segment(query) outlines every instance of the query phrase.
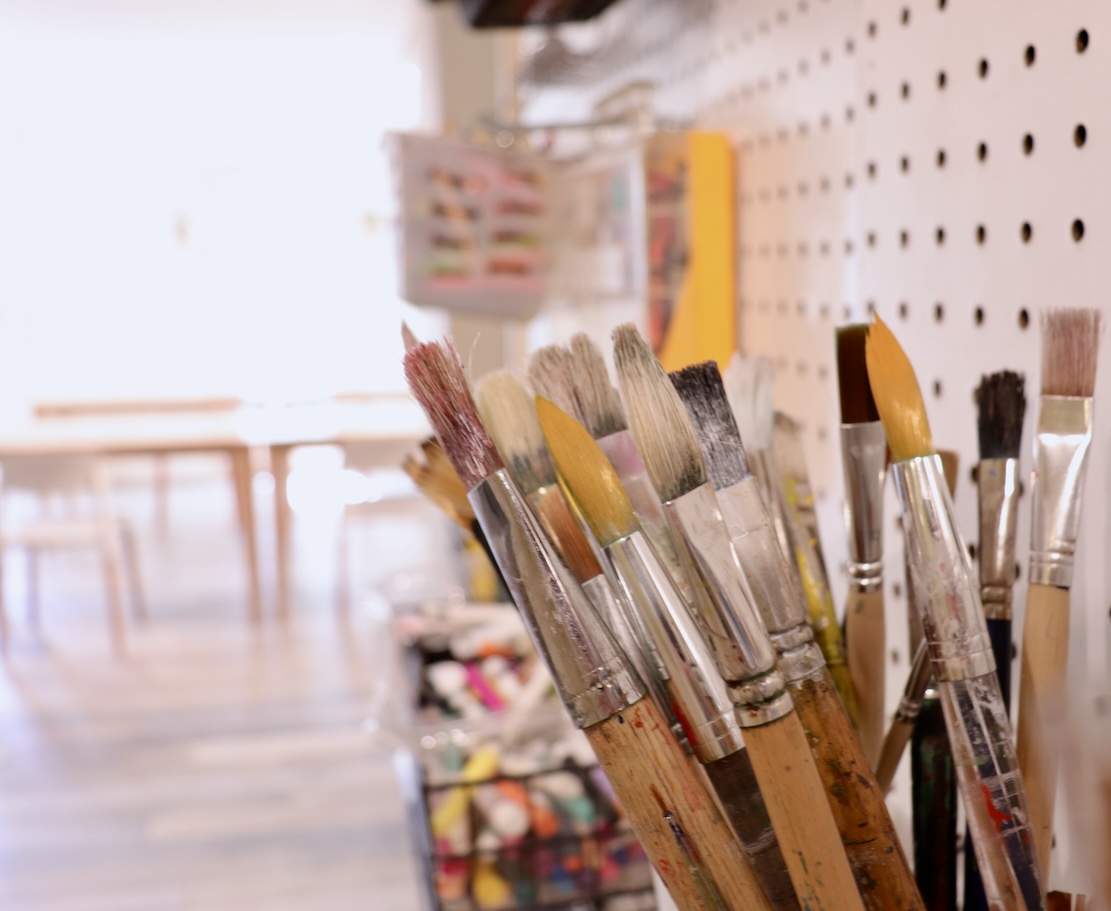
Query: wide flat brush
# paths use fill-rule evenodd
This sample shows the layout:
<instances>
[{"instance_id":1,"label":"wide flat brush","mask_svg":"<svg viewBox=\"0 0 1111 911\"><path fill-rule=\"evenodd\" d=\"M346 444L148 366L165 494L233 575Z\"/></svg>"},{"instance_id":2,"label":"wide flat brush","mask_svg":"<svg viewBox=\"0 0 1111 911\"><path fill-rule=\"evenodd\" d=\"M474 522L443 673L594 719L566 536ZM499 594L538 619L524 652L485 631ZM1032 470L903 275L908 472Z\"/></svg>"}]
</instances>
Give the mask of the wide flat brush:
<instances>
[{"instance_id":1,"label":"wide flat brush","mask_svg":"<svg viewBox=\"0 0 1111 911\"><path fill-rule=\"evenodd\" d=\"M716 808L644 686L534 516L526 498L506 470L479 417L452 341L415 346L404 358L406 378L458 472L528 630L574 725L584 730L632 828L679 908L688 911L765 909L769 907L750 872L739 843Z\"/></svg>"},{"instance_id":2,"label":"wide flat brush","mask_svg":"<svg viewBox=\"0 0 1111 911\"><path fill-rule=\"evenodd\" d=\"M670 374L670 378L694 425L712 484L736 552L776 652L778 665L786 680L816 760L840 836L866 907L873 910L924 908L879 786L876 782L814 638L805 607L792 581L756 480L747 467L745 452L715 364L707 361ZM657 436L671 440L677 435L661 427Z\"/></svg>"},{"instance_id":3,"label":"wide flat brush","mask_svg":"<svg viewBox=\"0 0 1111 911\"><path fill-rule=\"evenodd\" d=\"M616 368L631 428L654 486L661 494L667 519L696 595L692 611L710 645L717 671L731 688L753 764L802 906L835 907L847 902L860 905L852 874L809 742L796 740L803 727L787 689L769 699L771 680L784 681L775 667L776 654L739 564L713 488L709 483L698 439L684 405L648 345L630 323L614 330ZM797 828L787 828L786 814L795 820L808 819L806 836ZM777 808L772 788L787 788L788 799ZM777 740L783 744L779 752L770 749ZM814 645L811 650L820 663L821 653Z\"/></svg>"},{"instance_id":4,"label":"wide flat brush","mask_svg":"<svg viewBox=\"0 0 1111 911\"><path fill-rule=\"evenodd\" d=\"M977 584L973 580L967 551L958 529L939 457L934 450L925 407L913 368L893 334L878 317L867 335L866 356L870 383L886 433L893 462L891 469L901 510L905 541L918 595L923 599L922 618L957 773L958 784L990 906L1002 909L1043 909L1043 894L1028 821L1025 793L992 655Z\"/></svg>"},{"instance_id":5,"label":"wide flat brush","mask_svg":"<svg viewBox=\"0 0 1111 911\"><path fill-rule=\"evenodd\" d=\"M877 762L884 733L885 707L886 633L882 579L883 553L883 496L887 451L885 436L870 386L865 361L866 325L856 324L838 328L836 335L841 417L841 444L845 486L845 513L849 550L849 583L844 625L848 666L854 682L859 710L859 731L866 752L873 764Z\"/></svg>"},{"instance_id":6,"label":"wide flat brush","mask_svg":"<svg viewBox=\"0 0 1111 911\"><path fill-rule=\"evenodd\" d=\"M1069 616L1069 601L1088 454L1093 434L1093 401L1100 332L1100 313L1093 309L1050 310L1042 321L1042 379L1034 449L1030 564L1021 661L1017 742L1019 761L1027 782L1032 824L1043 882L1048 878L1060 742L1053 719L1064 711Z\"/></svg>"},{"instance_id":7,"label":"wide flat brush","mask_svg":"<svg viewBox=\"0 0 1111 911\"><path fill-rule=\"evenodd\" d=\"M1010 371L1002 371L983 377L976 392L979 459L976 472L979 519L979 572L981 597L1004 702L1010 713L1012 690L1012 590L1015 577L1015 551L1019 490L1019 458L1026 405L1023 376ZM970 840L965 851L964 911L987 911L988 906Z\"/></svg>"}]
</instances>

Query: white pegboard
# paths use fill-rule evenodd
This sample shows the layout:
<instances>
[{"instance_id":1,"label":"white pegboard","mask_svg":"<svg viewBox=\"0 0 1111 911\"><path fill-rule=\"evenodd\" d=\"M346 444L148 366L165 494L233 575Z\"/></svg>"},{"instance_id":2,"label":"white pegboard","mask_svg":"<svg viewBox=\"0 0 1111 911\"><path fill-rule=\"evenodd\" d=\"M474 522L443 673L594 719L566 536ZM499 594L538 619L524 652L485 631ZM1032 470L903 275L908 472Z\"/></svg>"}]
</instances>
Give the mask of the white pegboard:
<instances>
[{"instance_id":1,"label":"white pegboard","mask_svg":"<svg viewBox=\"0 0 1111 911\"><path fill-rule=\"evenodd\" d=\"M657 114L729 132L737 150L739 333L743 352L772 356L777 366L776 406L802 421L836 602L844 605L845 581L834 329L846 321L864 321L874 309L888 321L909 353L923 387L936 444L959 452L961 469L955 505L966 540L976 541L976 492L969 473L977 459L976 414L971 394L984 374L1005 368L1025 373L1029 400L1021 472L1028 482L1040 376L1040 317L1048 306L1081 305L1103 308L1111 273L1104 247L1111 235L1111 183L1102 177L1111 129L1111 5L1075 0L922 0L897 4L880 0L719 0L693 3L623 0L598 21L568 30L566 39L580 49L601 48L596 78L582 85L530 91L524 112L537 120L585 117L594 102L636 79L655 83ZM1111 357L1105 344L1097 388L1097 417L1078 558L1070 652L1073 692L1107 691L1111 652L1111 560L1111 514L1106 507L1111 482ZM889 485L886 546L890 711L906 673L906 608L896 504ZM533 330L534 343L549 341L586 326L604 344L615 321L639 318L637 301L609 302L601 309L582 299L559 303ZM1065 848L1056 852L1050 885L1076 888ZM1019 563L1024 579L1029 528L1029 498L1020 502ZM1024 586L1019 582L1016 631L1021 629ZM1076 699L1077 708L1091 717L1091 701Z\"/></svg>"}]
</instances>

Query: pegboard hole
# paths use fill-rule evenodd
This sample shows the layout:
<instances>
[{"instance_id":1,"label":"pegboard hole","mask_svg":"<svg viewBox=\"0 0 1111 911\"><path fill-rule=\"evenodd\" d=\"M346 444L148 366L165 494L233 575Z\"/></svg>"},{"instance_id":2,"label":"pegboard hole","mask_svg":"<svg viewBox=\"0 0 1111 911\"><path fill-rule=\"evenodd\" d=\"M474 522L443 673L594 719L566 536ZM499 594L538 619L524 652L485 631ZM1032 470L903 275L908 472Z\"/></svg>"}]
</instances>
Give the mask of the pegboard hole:
<instances>
[{"instance_id":1,"label":"pegboard hole","mask_svg":"<svg viewBox=\"0 0 1111 911\"><path fill-rule=\"evenodd\" d=\"M938 8L943 11L947 5L947 0L938 0Z\"/></svg>"},{"instance_id":2,"label":"pegboard hole","mask_svg":"<svg viewBox=\"0 0 1111 911\"><path fill-rule=\"evenodd\" d=\"M1018 318L1018 324L1020 328L1024 330L1028 328L1030 321L1029 311L1024 308L1019 311Z\"/></svg>"},{"instance_id":3,"label":"pegboard hole","mask_svg":"<svg viewBox=\"0 0 1111 911\"><path fill-rule=\"evenodd\" d=\"M904 100L910 98L910 84L907 82L903 82L901 85L901 96Z\"/></svg>"},{"instance_id":4,"label":"pegboard hole","mask_svg":"<svg viewBox=\"0 0 1111 911\"><path fill-rule=\"evenodd\" d=\"M1021 239L1024 243L1028 243L1032 238L1032 225L1028 222L1024 222L1021 227L1020 232Z\"/></svg>"},{"instance_id":5,"label":"pegboard hole","mask_svg":"<svg viewBox=\"0 0 1111 911\"><path fill-rule=\"evenodd\" d=\"M945 232L944 228L939 226L935 232L935 239L938 246L943 245L945 241Z\"/></svg>"},{"instance_id":6,"label":"pegboard hole","mask_svg":"<svg viewBox=\"0 0 1111 911\"><path fill-rule=\"evenodd\" d=\"M1072 222L1071 231L1072 237L1074 241L1078 242L1082 240L1084 236L1085 230L1084 222L1081 219L1077 219Z\"/></svg>"},{"instance_id":7,"label":"pegboard hole","mask_svg":"<svg viewBox=\"0 0 1111 911\"><path fill-rule=\"evenodd\" d=\"M970 479L973 484L974 485L978 484L979 467L978 464L974 464L970 469Z\"/></svg>"},{"instance_id":8,"label":"pegboard hole","mask_svg":"<svg viewBox=\"0 0 1111 911\"><path fill-rule=\"evenodd\" d=\"M1034 150L1035 141L1033 135L1028 133L1023 137L1022 144L1024 154L1031 155Z\"/></svg>"},{"instance_id":9,"label":"pegboard hole","mask_svg":"<svg viewBox=\"0 0 1111 911\"><path fill-rule=\"evenodd\" d=\"M1087 29L1082 29L1077 33L1076 40L1076 52L1082 54L1087 50L1089 43L1089 35Z\"/></svg>"},{"instance_id":10,"label":"pegboard hole","mask_svg":"<svg viewBox=\"0 0 1111 911\"><path fill-rule=\"evenodd\" d=\"M900 160L900 168L903 173L907 173L909 171L910 163L908 156L902 156Z\"/></svg>"},{"instance_id":11,"label":"pegboard hole","mask_svg":"<svg viewBox=\"0 0 1111 911\"><path fill-rule=\"evenodd\" d=\"M853 106L846 107L846 121L851 123L854 119L855 113Z\"/></svg>"},{"instance_id":12,"label":"pegboard hole","mask_svg":"<svg viewBox=\"0 0 1111 911\"><path fill-rule=\"evenodd\" d=\"M867 235L867 245L870 247L875 247L876 243L876 234L873 232L869 232Z\"/></svg>"},{"instance_id":13,"label":"pegboard hole","mask_svg":"<svg viewBox=\"0 0 1111 911\"><path fill-rule=\"evenodd\" d=\"M984 244L986 240L986 229L984 225L978 225L976 229L976 239L978 244Z\"/></svg>"},{"instance_id":14,"label":"pegboard hole","mask_svg":"<svg viewBox=\"0 0 1111 911\"><path fill-rule=\"evenodd\" d=\"M845 177L845 187L851 189L854 184L854 179L852 174L848 173Z\"/></svg>"},{"instance_id":15,"label":"pegboard hole","mask_svg":"<svg viewBox=\"0 0 1111 911\"><path fill-rule=\"evenodd\" d=\"M828 192L830 188L830 181L828 177L824 177L820 179L819 188L821 192Z\"/></svg>"},{"instance_id":16,"label":"pegboard hole","mask_svg":"<svg viewBox=\"0 0 1111 911\"><path fill-rule=\"evenodd\" d=\"M1036 50L1035 46L1031 44L1026 47L1024 54L1024 60L1027 67L1031 66L1035 63L1036 57Z\"/></svg>"},{"instance_id":17,"label":"pegboard hole","mask_svg":"<svg viewBox=\"0 0 1111 911\"><path fill-rule=\"evenodd\" d=\"M875 92L870 92L867 97L867 106L874 108L877 103L877 96Z\"/></svg>"},{"instance_id":18,"label":"pegboard hole","mask_svg":"<svg viewBox=\"0 0 1111 911\"><path fill-rule=\"evenodd\" d=\"M968 553L971 560L976 560L977 549L975 543L969 543L967 546Z\"/></svg>"},{"instance_id":19,"label":"pegboard hole","mask_svg":"<svg viewBox=\"0 0 1111 911\"><path fill-rule=\"evenodd\" d=\"M868 301L866 307L867 313L870 318L875 315L875 301Z\"/></svg>"},{"instance_id":20,"label":"pegboard hole","mask_svg":"<svg viewBox=\"0 0 1111 911\"><path fill-rule=\"evenodd\" d=\"M988 60L986 58L982 58L979 62L978 69L979 77L982 79L986 79L989 73L990 67Z\"/></svg>"},{"instance_id":21,"label":"pegboard hole","mask_svg":"<svg viewBox=\"0 0 1111 911\"><path fill-rule=\"evenodd\" d=\"M986 143L980 142L977 148L977 156L979 161L984 162L988 156L988 147Z\"/></svg>"},{"instance_id":22,"label":"pegboard hole","mask_svg":"<svg viewBox=\"0 0 1111 911\"><path fill-rule=\"evenodd\" d=\"M934 321L940 323L944 321L944 307L942 303L936 303L934 310Z\"/></svg>"},{"instance_id":23,"label":"pegboard hole","mask_svg":"<svg viewBox=\"0 0 1111 911\"><path fill-rule=\"evenodd\" d=\"M904 25L908 25L910 21L911 16L909 7L903 7L901 14L901 23Z\"/></svg>"},{"instance_id":24,"label":"pegboard hole","mask_svg":"<svg viewBox=\"0 0 1111 911\"><path fill-rule=\"evenodd\" d=\"M909 311L908 305L906 301L902 301L898 306L898 314L901 319L907 319Z\"/></svg>"},{"instance_id":25,"label":"pegboard hole","mask_svg":"<svg viewBox=\"0 0 1111 911\"><path fill-rule=\"evenodd\" d=\"M975 325L979 326L983 324L985 316L984 309L978 306L974 309L973 316Z\"/></svg>"},{"instance_id":26,"label":"pegboard hole","mask_svg":"<svg viewBox=\"0 0 1111 911\"><path fill-rule=\"evenodd\" d=\"M851 38L846 40L845 44L845 48L846 54L852 55L855 50L855 42Z\"/></svg>"},{"instance_id":27,"label":"pegboard hole","mask_svg":"<svg viewBox=\"0 0 1111 911\"><path fill-rule=\"evenodd\" d=\"M877 23L873 20L868 23L867 28L867 33L868 37L875 37L877 33L878 29Z\"/></svg>"},{"instance_id":28,"label":"pegboard hole","mask_svg":"<svg viewBox=\"0 0 1111 911\"><path fill-rule=\"evenodd\" d=\"M909 232L906 230L902 230L900 233L900 245L905 248L909 245Z\"/></svg>"},{"instance_id":29,"label":"pegboard hole","mask_svg":"<svg viewBox=\"0 0 1111 911\"><path fill-rule=\"evenodd\" d=\"M870 179L874 179L876 175L877 168L875 162L869 162L867 165L867 174Z\"/></svg>"},{"instance_id":30,"label":"pegboard hole","mask_svg":"<svg viewBox=\"0 0 1111 911\"><path fill-rule=\"evenodd\" d=\"M1085 145L1087 138L1087 131L1085 125L1079 124L1075 127L1073 136L1074 144L1079 148Z\"/></svg>"},{"instance_id":31,"label":"pegboard hole","mask_svg":"<svg viewBox=\"0 0 1111 911\"><path fill-rule=\"evenodd\" d=\"M933 393L935 398L940 398L942 395L942 385L940 380L934 380L932 386Z\"/></svg>"},{"instance_id":32,"label":"pegboard hole","mask_svg":"<svg viewBox=\"0 0 1111 911\"><path fill-rule=\"evenodd\" d=\"M846 256L851 256L853 252L854 246L851 240L846 240L844 247L844 251Z\"/></svg>"},{"instance_id":33,"label":"pegboard hole","mask_svg":"<svg viewBox=\"0 0 1111 911\"><path fill-rule=\"evenodd\" d=\"M938 168L944 168L946 161L946 153L944 149L939 149L937 153L936 159Z\"/></svg>"},{"instance_id":34,"label":"pegboard hole","mask_svg":"<svg viewBox=\"0 0 1111 911\"><path fill-rule=\"evenodd\" d=\"M945 90L947 83L947 75L945 71L939 71L937 78L938 86L938 90Z\"/></svg>"}]
</instances>

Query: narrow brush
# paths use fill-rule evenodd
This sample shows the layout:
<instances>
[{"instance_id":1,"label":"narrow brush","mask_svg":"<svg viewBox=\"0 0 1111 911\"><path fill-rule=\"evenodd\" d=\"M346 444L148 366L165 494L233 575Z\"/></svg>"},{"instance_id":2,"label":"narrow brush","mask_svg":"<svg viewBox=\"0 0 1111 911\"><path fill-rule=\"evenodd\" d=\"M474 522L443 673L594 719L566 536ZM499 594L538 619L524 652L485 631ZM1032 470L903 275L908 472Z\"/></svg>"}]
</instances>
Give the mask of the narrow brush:
<instances>
[{"instance_id":1,"label":"narrow brush","mask_svg":"<svg viewBox=\"0 0 1111 911\"><path fill-rule=\"evenodd\" d=\"M406 378L469 492L468 497L489 539L526 626L573 722L583 729L633 831L681 911L769 909L736 840L719 813L655 705L571 573L550 544L517 485L510 476L480 420L453 342L420 344L404 357Z\"/></svg>"},{"instance_id":2,"label":"narrow brush","mask_svg":"<svg viewBox=\"0 0 1111 911\"><path fill-rule=\"evenodd\" d=\"M976 476L978 490L980 591L1005 707L1010 711L1012 691L1012 588L1015 575L1015 556L1019 482L1019 458L1026 405L1023 376L1013 372L1003 371L983 377L976 392L979 457ZM965 850L964 911L989 911L970 839Z\"/></svg>"},{"instance_id":3,"label":"narrow brush","mask_svg":"<svg viewBox=\"0 0 1111 911\"><path fill-rule=\"evenodd\" d=\"M776 654L737 558L713 488L709 484L698 438L684 404L646 342L630 323L615 329L615 362L631 428L654 486L660 493L669 524L696 594L694 612L710 643L718 672L731 686L741 711L747 744L800 901L805 905L812 899L827 908L860 895L839 896L830 888L834 881L853 883L852 872L809 744L801 757L789 752L780 755L781 769L770 764L768 729L802 730L802 724L785 689L782 704L773 714L765 704L749 700L766 698L751 691L753 686L773 670ZM792 809L807 816L812 810L810 843L795 841L799 831L781 828L768 793L771 780L761 777L761 770L778 777L797 766L800 786L818 799L808 808L799 800ZM821 657L803 617L801 626L810 640L804 664L822 666ZM830 864L828 872L818 874L818 864Z\"/></svg>"},{"instance_id":4,"label":"narrow brush","mask_svg":"<svg viewBox=\"0 0 1111 911\"><path fill-rule=\"evenodd\" d=\"M845 486L845 516L849 547L849 583L844 625L847 659L860 710L858 731L872 764L877 763L884 733L885 709L886 632L882 577L883 555L883 491L886 469L886 441L869 382L865 359L866 324L855 324L838 328L836 336L841 418L841 444Z\"/></svg>"},{"instance_id":5,"label":"narrow brush","mask_svg":"<svg viewBox=\"0 0 1111 911\"><path fill-rule=\"evenodd\" d=\"M816 648L804 603L793 583L756 480L747 470L745 453L716 364L707 361L670 374L671 381L689 413L700 442L709 476L736 552L778 656L778 665L786 680L810 742L837 826L866 907L873 910L924 908L879 787L873 777L820 650ZM671 433L661 425L657 437L671 437Z\"/></svg>"},{"instance_id":6,"label":"narrow brush","mask_svg":"<svg viewBox=\"0 0 1111 911\"><path fill-rule=\"evenodd\" d=\"M1093 435L1093 400L1100 332L1100 312L1093 309L1049 310L1042 322L1042 381L1034 449L1030 564L1021 661L1017 742L1020 765L1027 780L1032 824L1043 883L1048 874L1060 743L1051 735L1053 718L1063 712L1069 618L1069 598L1089 448Z\"/></svg>"},{"instance_id":7,"label":"narrow brush","mask_svg":"<svg viewBox=\"0 0 1111 911\"><path fill-rule=\"evenodd\" d=\"M903 518L903 529L917 593L923 600L923 622L958 778L958 785L990 903L1001 909L1044 909L1041 884L1029 827L1023 783L997 678L977 586L972 579L967 550L957 528L940 461L933 448L928 419L913 367L888 327L877 317L868 334L866 356L869 378L893 458L892 472Z\"/></svg>"},{"instance_id":8,"label":"narrow brush","mask_svg":"<svg viewBox=\"0 0 1111 911\"><path fill-rule=\"evenodd\" d=\"M537 416L533 397L520 380L509 371L501 370L484 375L475 383L475 398L479 413L510 475L527 498L545 531L572 571L604 621L613 631L618 642L667 717L671 728L682 744L685 735L664 692L665 671L637 614L618 593L603 572L602 565L558 484L555 469Z\"/></svg>"}]
</instances>

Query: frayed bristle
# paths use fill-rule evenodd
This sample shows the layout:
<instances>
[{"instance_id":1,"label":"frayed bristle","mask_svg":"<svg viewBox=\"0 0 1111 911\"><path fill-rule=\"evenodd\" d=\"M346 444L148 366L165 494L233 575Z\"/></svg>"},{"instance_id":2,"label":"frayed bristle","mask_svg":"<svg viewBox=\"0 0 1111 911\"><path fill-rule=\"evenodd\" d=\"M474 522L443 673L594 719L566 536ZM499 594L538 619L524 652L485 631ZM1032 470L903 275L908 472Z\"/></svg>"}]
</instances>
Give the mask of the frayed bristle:
<instances>
[{"instance_id":1,"label":"frayed bristle","mask_svg":"<svg viewBox=\"0 0 1111 911\"><path fill-rule=\"evenodd\" d=\"M470 490L491 474L504 466L480 418L465 377L461 361L453 341L446 337L442 342L421 343L405 354L403 365L408 385L424 411L465 487Z\"/></svg>"},{"instance_id":2,"label":"frayed bristle","mask_svg":"<svg viewBox=\"0 0 1111 911\"><path fill-rule=\"evenodd\" d=\"M836 336L841 422L847 424L865 423L880 420L869 381L865 357L865 345L868 329L867 324L853 324L836 329Z\"/></svg>"},{"instance_id":3,"label":"frayed bristle","mask_svg":"<svg viewBox=\"0 0 1111 911\"><path fill-rule=\"evenodd\" d=\"M536 403L537 413L562 484L601 547L605 547L637 530L639 526L629 498L612 466L600 448L583 426L548 400L537 396Z\"/></svg>"},{"instance_id":4,"label":"frayed bristle","mask_svg":"<svg viewBox=\"0 0 1111 911\"><path fill-rule=\"evenodd\" d=\"M774 418L774 435L773 448L776 465L782 480L809 483L809 478L805 458L805 452L802 438L801 425L794 419L782 412L776 412Z\"/></svg>"},{"instance_id":5,"label":"frayed bristle","mask_svg":"<svg viewBox=\"0 0 1111 911\"><path fill-rule=\"evenodd\" d=\"M866 345L866 359L869 382L874 395L878 413L883 423L892 457L895 462L932 454L933 446L925 405L912 365L892 332L877 315L869 330Z\"/></svg>"},{"instance_id":6,"label":"frayed bristle","mask_svg":"<svg viewBox=\"0 0 1111 911\"><path fill-rule=\"evenodd\" d=\"M422 441L421 447L427 462L422 462L410 454L404 457L402 468L413 481L421 492L457 524L464 529L471 530L475 515L467 497L467 491L454 467L435 438Z\"/></svg>"},{"instance_id":7,"label":"frayed bristle","mask_svg":"<svg viewBox=\"0 0 1111 911\"><path fill-rule=\"evenodd\" d=\"M620 387L626 405L630 428L653 486L664 501L672 500L706 483L706 474L698 438L686 408L651 349L633 325L628 323L614 329L615 361Z\"/></svg>"},{"instance_id":8,"label":"frayed bristle","mask_svg":"<svg viewBox=\"0 0 1111 911\"><path fill-rule=\"evenodd\" d=\"M602 570L598 560L584 531L573 514L561 490L555 489L539 498L536 504L536 511L541 523L558 551L579 582L583 583L601 574Z\"/></svg>"},{"instance_id":9,"label":"frayed bristle","mask_svg":"<svg viewBox=\"0 0 1111 911\"><path fill-rule=\"evenodd\" d=\"M1055 396L1092 397L1094 392L1101 324L1099 310L1084 308L1066 308L1047 311L1042 320L1042 340L1043 354L1041 394Z\"/></svg>"},{"instance_id":10,"label":"frayed bristle","mask_svg":"<svg viewBox=\"0 0 1111 911\"><path fill-rule=\"evenodd\" d=\"M613 385L604 359L598 348L585 333L578 333L572 337L570 346L572 371L583 424L595 439L625 430L628 426L620 397Z\"/></svg>"},{"instance_id":11,"label":"frayed bristle","mask_svg":"<svg viewBox=\"0 0 1111 911\"><path fill-rule=\"evenodd\" d=\"M1014 458L1019 457L1026 404L1023 376L1012 371L1002 371L983 376L974 396L978 407L977 422L978 426L979 456L980 460Z\"/></svg>"},{"instance_id":12,"label":"frayed bristle","mask_svg":"<svg viewBox=\"0 0 1111 911\"><path fill-rule=\"evenodd\" d=\"M766 451L771 447L774 421L774 367L770 359L763 357L742 357L735 352L722 375L727 397L734 414L744 446L749 452Z\"/></svg>"},{"instance_id":13,"label":"frayed bristle","mask_svg":"<svg viewBox=\"0 0 1111 911\"><path fill-rule=\"evenodd\" d=\"M715 490L722 490L742 481L751 474L734 415L729 405L719 368L712 360L671 372L668 376L690 415L700 443L709 479Z\"/></svg>"},{"instance_id":14,"label":"frayed bristle","mask_svg":"<svg viewBox=\"0 0 1111 911\"><path fill-rule=\"evenodd\" d=\"M529 382L534 393L552 401L558 407L581 423L585 423L576 392L572 356L568 349L559 345L553 344L542 347L535 351L530 359L527 372Z\"/></svg>"},{"instance_id":15,"label":"frayed bristle","mask_svg":"<svg viewBox=\"0 0 1111 911\"><path fill-rule=\"evenodd\" d=\"M508 371L502 370L482 376L475 386L475 398L482 420L510 474L525 493L529 495L540 488L555 485L555 470L536 413L532 395L518 378Z\"/></svg>"},{"instance_id":16,"label":"frayed bristle","mask_svg":"<svg viewBox=\"0 0 1111 911\"><path fill-rule=\"evenodd\" d=\"M413 350L420 343L416 336L412 331L408 324L402 321L401 332L403 342L406 352Z\"/></svg>"}]
</instances>

